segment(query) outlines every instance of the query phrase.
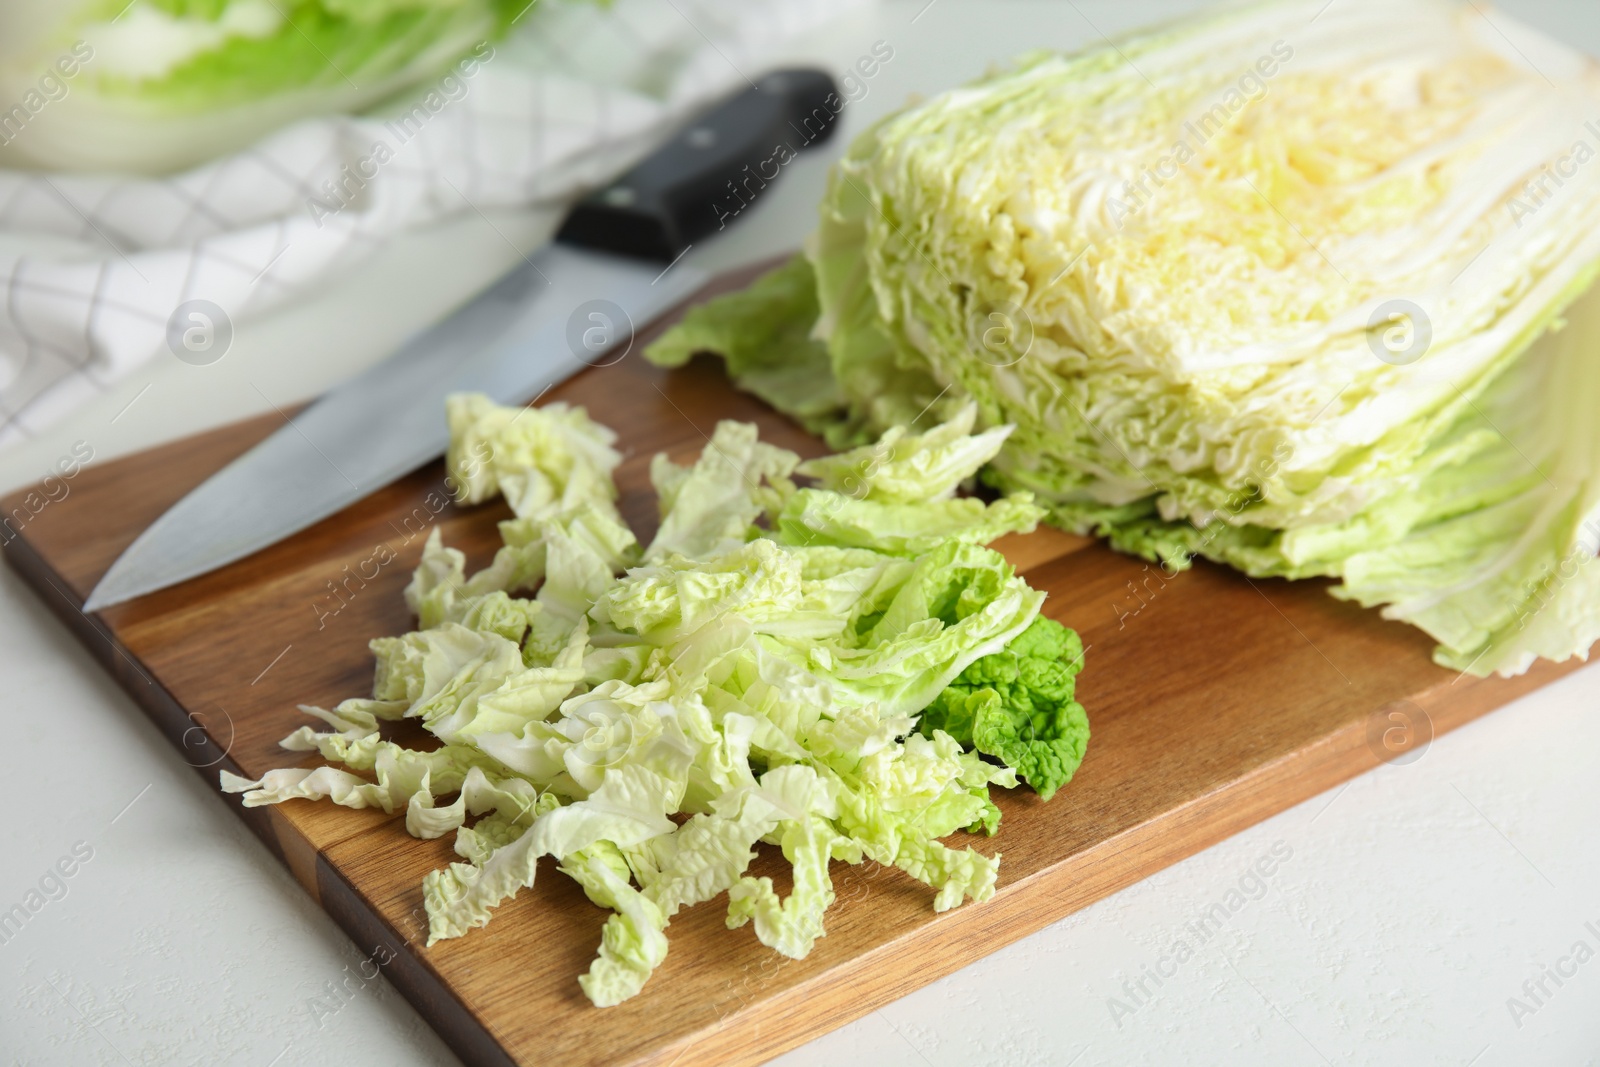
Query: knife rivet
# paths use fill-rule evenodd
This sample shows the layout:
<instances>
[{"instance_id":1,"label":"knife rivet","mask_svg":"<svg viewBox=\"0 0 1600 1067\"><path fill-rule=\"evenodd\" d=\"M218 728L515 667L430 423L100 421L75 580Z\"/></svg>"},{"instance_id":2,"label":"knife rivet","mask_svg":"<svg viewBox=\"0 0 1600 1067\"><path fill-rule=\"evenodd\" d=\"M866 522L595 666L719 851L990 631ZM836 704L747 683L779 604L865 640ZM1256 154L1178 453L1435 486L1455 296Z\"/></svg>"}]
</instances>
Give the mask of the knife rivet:
<instances>
[{"instance_id":1,"label":"knife rivet","mask_svg":"<svg viewBox=\"0 0 1600 1067\"><path fill-rule=\"evenodd\" d=\"M686 135L686 141L692 147L699 149L705 149L713 146L717 141L716 131L712 128L700 126L690 129Z\"/></svg>"},{"instance_id":2,"label":"knife rivet","mask_svg":"<svg viewBox=\"0 0 1600 1067\"><path fill-rule=\"evenodd\" d=\"M636 192L629 186L613 186L605 191L602 195L602 200L608 205L616 207L625 207L632 206L636 200Z\"/></svg>"}]
</instances>

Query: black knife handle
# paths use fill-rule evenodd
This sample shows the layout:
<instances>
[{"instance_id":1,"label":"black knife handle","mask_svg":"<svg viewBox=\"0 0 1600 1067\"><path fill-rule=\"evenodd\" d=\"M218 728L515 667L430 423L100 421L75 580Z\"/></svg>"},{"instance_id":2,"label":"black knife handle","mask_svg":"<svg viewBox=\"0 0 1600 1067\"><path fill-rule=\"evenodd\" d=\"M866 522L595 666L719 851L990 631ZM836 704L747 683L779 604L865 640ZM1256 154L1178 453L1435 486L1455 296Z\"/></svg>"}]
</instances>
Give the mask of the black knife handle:
<instances>
[{"instance_id":1,"label":"black knife handle","mask_svg":"<svg viewBox=\"0 0 1600 1067\"><path fill-rule=\"evenodd\" d=\"M753 202L799 151L828 139L843 102L830 75L815 69L784 69L767 74L751 86L691 120L673 138L625 174L578 203L558 230L557 241L663 262L671 262L697 239L726 227Z\"/></svg>"}]
</instances>

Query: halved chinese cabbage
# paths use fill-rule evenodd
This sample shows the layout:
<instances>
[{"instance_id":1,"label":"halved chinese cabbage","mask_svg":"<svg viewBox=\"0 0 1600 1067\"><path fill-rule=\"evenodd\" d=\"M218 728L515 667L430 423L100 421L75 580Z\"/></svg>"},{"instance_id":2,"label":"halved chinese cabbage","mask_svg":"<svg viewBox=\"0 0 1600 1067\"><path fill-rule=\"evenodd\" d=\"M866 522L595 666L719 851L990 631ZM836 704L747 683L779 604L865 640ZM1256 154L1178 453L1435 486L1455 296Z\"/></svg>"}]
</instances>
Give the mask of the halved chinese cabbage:
<instances>
[{"instance_id":1,"label":"halved chinese cabbage","mask_svg":"<svg viewBox=\"0 0 1600 1067\"><path fill-rule=\"evenodd\" d=\"M670 361L715 340L756 389L841 445L924 412L975 400L982 425L1016 427L985 474L999 488L1030 491L1056 523L1181 567L1196 553L1263 575L1342 577L1336 594L1378 605L1436 637L1440 662L1479 673L1524 671L1533 658L1584 655L1600 629L1600 601L1591 585L1600 515L1592 411L1600 398L1593 330L1531 347L1570 315L1600 269L1600 66L1494 12L1441 0L1279 0L1222 13L1071 56L1032 55L1010 70L907 108L862 135L835 169L805 264L789 264L783 286L759 287L662 339L659 354ZM800 337L790 320L814 323L806 355L770 354L803 366L825 350L831 390L813 380L787 399L746 336ZM815 294L793 297L808 264Z\"/></svg>"}]
</instances>

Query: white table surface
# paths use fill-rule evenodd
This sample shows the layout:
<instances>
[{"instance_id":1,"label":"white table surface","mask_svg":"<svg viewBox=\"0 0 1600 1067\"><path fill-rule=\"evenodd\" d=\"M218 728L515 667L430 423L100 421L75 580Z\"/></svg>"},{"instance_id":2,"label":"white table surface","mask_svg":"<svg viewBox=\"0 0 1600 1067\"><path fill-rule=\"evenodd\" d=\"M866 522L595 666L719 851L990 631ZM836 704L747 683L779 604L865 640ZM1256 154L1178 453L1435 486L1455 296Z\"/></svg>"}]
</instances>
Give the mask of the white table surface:
<instances>
[{"instance_id":1,"label":"white table surface","mask_svg":"<svg viewBox=\"0 0 1600 1067\"><path fill-rule=\"evenodd\" d=\"M1384 767L1220 844L782 1058L784 1065L1128 1064L1580 1064L1600 1060L1600 886L1598 665L1434 742L1414 764ZM72 849L93 854L0 953L0 1062L16 1064L397 1065L457 1062L425 1023L385 981L350 980L346 999L328 1000L329 988L357 971L362 956L10 571L0 569L0 676L5 680L7 743L0 747L0 806L7 832L0 912L21 901ZM478 287L538 241L549 219L510 215L476 218L401 242L318 301L240 327L233 351L208 368L161 358L39 440L0 456L0 487L32 481L80 440L101 460L195 430L308 396L376 358L414 327ZM797 55L848 63L883 39L895 55L845 114L848 134L916 92L938 91L1028 47L1076 47L1202 2L896 0L795 48ZM795 246L810 226L826 160L804 157L722 242L689 253L714 269ZM1591 52L1600 53L1600 9L1590 0L1506 1L1503 8ZM1274 849L1287 854L1263 889L1202 944L1186 928ZM1533 1000L1522 985L1555 965L1572 974ZM1187 937L1194 955L1174 965L1168 949Z\"/></svg>"}]
</instances>

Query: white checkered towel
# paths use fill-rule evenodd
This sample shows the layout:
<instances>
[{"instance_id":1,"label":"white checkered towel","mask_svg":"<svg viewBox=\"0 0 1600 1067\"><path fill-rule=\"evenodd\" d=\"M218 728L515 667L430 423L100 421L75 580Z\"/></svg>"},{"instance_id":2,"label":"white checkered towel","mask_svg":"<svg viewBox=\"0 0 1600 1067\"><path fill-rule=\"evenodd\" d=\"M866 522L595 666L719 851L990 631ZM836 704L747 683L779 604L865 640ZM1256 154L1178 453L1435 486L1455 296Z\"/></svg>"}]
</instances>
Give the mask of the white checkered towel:
<instances>
[{"instance_id":1,"label":"white checkered towel","mask_svg":"<svg viewBox=\"0 0 1600 1067\"><path fill-rule=\"evenodd\" d=\"M511 37L484 48L452 76L420 90L409 104L378 116L313 118L282 130L249 149L166 179L144 179L0 171L0 236L56 237L54 254L0 255L0 446L23 440L167 347L168 322L179 305L200 298L221 307L234 323L293 299L375 251L391 235L462 212L567 199L628 165L683 113L755 76L788 37L838 15L845 0L619 0L608 8L562 4L536 7Z\"/></svg>"}]
</instances>

